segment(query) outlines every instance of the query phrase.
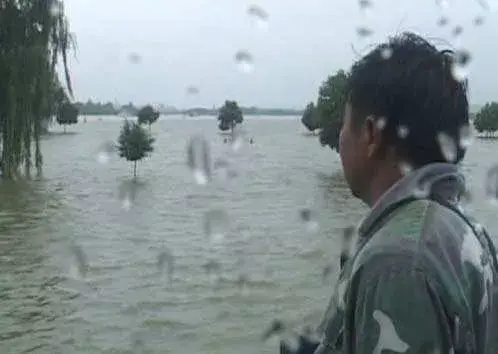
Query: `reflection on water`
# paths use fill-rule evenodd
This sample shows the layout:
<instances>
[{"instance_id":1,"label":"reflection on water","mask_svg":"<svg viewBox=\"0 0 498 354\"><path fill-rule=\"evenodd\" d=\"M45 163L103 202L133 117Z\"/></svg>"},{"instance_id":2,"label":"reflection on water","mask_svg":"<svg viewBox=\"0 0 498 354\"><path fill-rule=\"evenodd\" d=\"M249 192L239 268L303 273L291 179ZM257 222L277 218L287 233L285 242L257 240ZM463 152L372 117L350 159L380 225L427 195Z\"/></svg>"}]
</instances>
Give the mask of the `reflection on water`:
<instances>
[{"instance_id":1,"label":"reflection on water","mask_svg":"<svg viewBox=\"0 0 498 354\"><path fill-rule=\"evenodd\" d=\"M0 353L127 353L143 351L153 353L276 353L276 348L260 342L262 331L277 317L294 331L320 321L336 276L344 228L358 222L366 208L351 198L340 169L337 155L319 144L316 137L302 136L298 119L248 119L244 124L247 135L255 137L257 144L243 144L236 153L218 132L213 119L160 119L152 128L157 141L155 153L140 164L137 184L131 181L130 164L115 157L109 158L104 165L96 159L96 149L119 135L120 119L100 120L89 117L87 123L73 126L74 135L54 134L42 142L45 159L44 180L0 183L0 297L3 304L0 316ZM227 164L218 164L208 185L196 185L186 164L185 148L190 136L201 133L209 140L213 161L229 161L229 169L237 172L230 178L215 177ZM476 187L473 207L491 231L498 226L494 213L485 203L477 182L485 178L486 169L492 164L494 145L477 141L471 148L466 166ZM214 244L204 229L203 217L212 210L224 210L230 219L221 228L225 236ZM307 223L314 220L320 227L310 232Z\"/></svg>"}]
</instances>

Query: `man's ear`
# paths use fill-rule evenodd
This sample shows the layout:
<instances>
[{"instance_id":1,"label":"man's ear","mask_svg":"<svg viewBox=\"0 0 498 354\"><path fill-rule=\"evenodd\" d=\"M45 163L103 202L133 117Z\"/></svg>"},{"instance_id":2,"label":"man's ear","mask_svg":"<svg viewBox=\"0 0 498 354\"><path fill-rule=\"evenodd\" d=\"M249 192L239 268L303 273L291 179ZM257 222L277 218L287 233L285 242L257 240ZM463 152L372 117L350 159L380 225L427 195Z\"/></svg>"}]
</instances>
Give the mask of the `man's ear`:
<instances>
[{"instance_id":1,"label":"man's ear","mask_svg":"<svg viewBox=\"0 0 498 354\"><path fill-rule=\"evenodd\" d=\"M384 127L379 123L379 118L372 116L367 116L364 122L362 130L362 138L367 146L367 153L368 157L372 157L378 153L380 149L382 141L382 131Z\"/></svg>"}]
</instances>

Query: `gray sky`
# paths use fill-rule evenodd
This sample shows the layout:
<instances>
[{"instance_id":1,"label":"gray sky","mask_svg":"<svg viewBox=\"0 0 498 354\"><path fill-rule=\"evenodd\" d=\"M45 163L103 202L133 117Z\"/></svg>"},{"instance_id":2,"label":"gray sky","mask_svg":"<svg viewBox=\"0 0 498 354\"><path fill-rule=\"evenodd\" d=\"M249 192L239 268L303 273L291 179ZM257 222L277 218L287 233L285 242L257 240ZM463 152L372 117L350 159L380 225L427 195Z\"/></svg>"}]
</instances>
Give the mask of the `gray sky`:
<instances>
[{"instance_id":1,"label":"gray sky","mask_svg":"<svg viewBox=\"0 0 498 354\"><path fill-rule=\"evenodd\" d=\"M226 99L236 99L243 105L255 105L265 107L302 107L307 101L316 99L319 84L330 74L341 68L348 68L357 55L352 48L361 53L370 46L401 30L412 30L424 35L447 40L470 51L474 55L469 74L471 101L480 104L493 99L498 100L498 73L496 59L498 52L498 11L485 12L476 0L449 0L450 6L445 12L450 20L448 27L438 27L436 23L442 12L434 0L371 0L373 5L369 14L362 14L356 0L259 0L253 2L239 0L87 0L65 0L67 13L78 44L77 59L70 60L76 99L145 103L163 103L181 107L197 105L206 106L218 105ZM233 57L238 50L247 50L254 56L254 67L251 73L240 72ZM249 5L258 5L268 13L267 30L256 26L247 13ZM360 25L374 29L374 35L364 39L357 37L355 29ZM458 39L452 39L451 30L456 25L464 26L463 34ZM477 15L485 15L485 24L477 27L472 24ZM200 91L199 95L187 95L186 88L191 85L197 86ZM129 59L130 52L141 55L141 62L133 64ZM487 0L496 4L498 0Z\"/></svg>"}]
</instances>

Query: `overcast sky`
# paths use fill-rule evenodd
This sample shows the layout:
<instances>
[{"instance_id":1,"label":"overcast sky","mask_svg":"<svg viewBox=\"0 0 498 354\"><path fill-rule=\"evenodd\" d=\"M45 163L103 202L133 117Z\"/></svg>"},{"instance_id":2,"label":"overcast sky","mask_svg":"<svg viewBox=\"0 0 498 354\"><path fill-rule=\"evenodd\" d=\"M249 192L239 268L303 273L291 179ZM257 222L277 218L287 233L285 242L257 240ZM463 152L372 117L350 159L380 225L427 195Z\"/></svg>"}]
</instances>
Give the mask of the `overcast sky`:
<instances>
[{"instance_id":1,"label":"overcast sky","mask_svg":"<svg viewBox=\"0 0 498 354\"><path fill-rule=\"evenodd\" d=\"M70 61L76 99L145 103L162 103L182 107L196 105L209 106L218 105L226 99L236 99L243 105L254 105L266 107L301 107L308 101L316 98L319 85L326 76L341 68L348 68L360 52L390 35L403 30L411 30L430 37L444 39L470 50L473 55L469 78L472 103L480 104L498 97L498 12L484 11L477 0L449 0L450 7L443 11L434 0L372 0L371 13L364 15L356 0L258 0L253 2L238 0L65 0L67 14L78 44L77 58ZM253 72L248 73L239 70L233 57L238 50L247 50L254 58ZM247 12L249 5L257 5L268 13L267 28L257 26ZM375 32L371 37L361 38L356 35L357 26L367 26ZM447 27L439 27L436 23L443 12L451 19ZM463 33L456 41L451 34L452 28L458 25L463 26ZM474 17L485 15L485 24L478 26L473 25ZM187 94L187 87L193 85L201 91L197 95ZM134 52L142 59L136 64L128 58Z\"/></svg>"}]
</instances>

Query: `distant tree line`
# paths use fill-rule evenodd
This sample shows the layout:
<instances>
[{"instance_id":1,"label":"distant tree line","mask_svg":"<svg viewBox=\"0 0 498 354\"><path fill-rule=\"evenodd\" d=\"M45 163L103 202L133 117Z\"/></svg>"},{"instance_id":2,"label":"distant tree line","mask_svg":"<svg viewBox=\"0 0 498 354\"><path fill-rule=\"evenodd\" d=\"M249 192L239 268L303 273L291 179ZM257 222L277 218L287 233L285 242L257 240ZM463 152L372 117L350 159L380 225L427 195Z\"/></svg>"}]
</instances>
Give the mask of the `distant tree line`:
<instances>
[{"instance_id":1,"label":"distant tree line","mask_svg":"<svg viewBox=\"0 0 498 354\"><path fill-rule=\"evenodd\" d=\"M89 100L86 102L76 102L75 105L81 115L113 115L136 116L141 107L130 102L129 104L121 105L109 102L96 102ZM171 106L159 105L156 109L161 115L177 115L179 114L189 116L207 115L208 116L218 116L220 112L221 107L215 107L209 108L201 107L197 107L181 110ZM258 115L281 116L290 115L288 116L302 115L302 110L295 109L275 108L241 107L240 108L244 115Z\"/></svg>"}]
</instances>

